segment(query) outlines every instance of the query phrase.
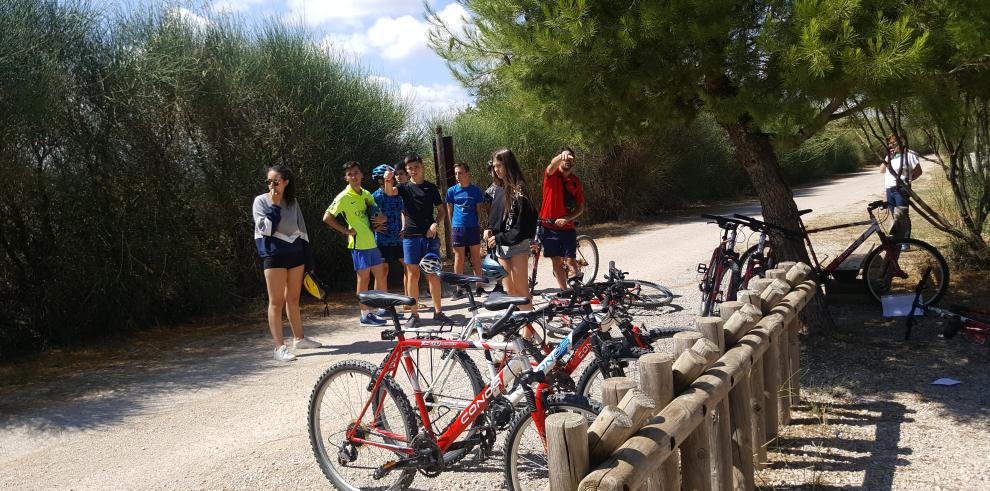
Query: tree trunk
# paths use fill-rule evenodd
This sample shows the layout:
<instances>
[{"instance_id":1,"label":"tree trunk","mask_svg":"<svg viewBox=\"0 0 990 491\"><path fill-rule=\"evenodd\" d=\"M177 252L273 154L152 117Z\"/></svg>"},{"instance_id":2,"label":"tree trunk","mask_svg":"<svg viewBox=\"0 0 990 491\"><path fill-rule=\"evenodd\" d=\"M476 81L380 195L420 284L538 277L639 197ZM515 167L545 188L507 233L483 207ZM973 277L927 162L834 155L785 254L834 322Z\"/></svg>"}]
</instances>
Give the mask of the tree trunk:
<instances>
[{"instance_id":1,"label":"tree trunk","mask_svg":"<svg viewBox=\"0 0 990 491\"><path fill-rule=\"evenodd\" d=\"M782 175L777 157L768 134L758 131L752 127L748 116L744 116L735 121L719 123L727 132L734 146L734 155L743 166L761 203L764 220L791 230L799 230L799 218L798 211L791 189ZM802 240L793 238L771 231L770 233L777 261L798 261L811 264L806 248ZM804 310L801 317L810 330L831 330L834 324L820 295L816 295L813 300Z\"/></svg>"}]
</instances>

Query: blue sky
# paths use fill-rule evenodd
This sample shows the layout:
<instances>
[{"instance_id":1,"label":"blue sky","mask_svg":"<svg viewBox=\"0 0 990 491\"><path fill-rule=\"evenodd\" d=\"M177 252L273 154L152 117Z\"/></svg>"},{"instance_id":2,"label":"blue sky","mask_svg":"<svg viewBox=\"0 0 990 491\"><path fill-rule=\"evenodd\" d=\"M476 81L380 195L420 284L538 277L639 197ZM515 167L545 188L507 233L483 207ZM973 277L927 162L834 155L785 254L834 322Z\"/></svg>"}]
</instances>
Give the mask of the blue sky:
<instances>
[{"instance_id":1,"label":"blue sky","mask_svg":"<svg viewBox=\"0 0 990 491\"><path fill-rule=\"evenodd\" d=\"M177 3L162 1L168 8L192 22L207 22L210 15L231 14L241 16L250 22L274 17L309 28L326 48L339 51L367 70L375 80L389 85L412 102L415 112L422 115L455 110L472 102L470 95L453 78L442 60L429 49L426 43L429 28L421 0L219 0ZM429 4L447 24L458 29L463 23L462 19L470 14L452 0L430 0ZM134 6L130 0L115 0L121 4Z\"/></svg>"}]
</instances>

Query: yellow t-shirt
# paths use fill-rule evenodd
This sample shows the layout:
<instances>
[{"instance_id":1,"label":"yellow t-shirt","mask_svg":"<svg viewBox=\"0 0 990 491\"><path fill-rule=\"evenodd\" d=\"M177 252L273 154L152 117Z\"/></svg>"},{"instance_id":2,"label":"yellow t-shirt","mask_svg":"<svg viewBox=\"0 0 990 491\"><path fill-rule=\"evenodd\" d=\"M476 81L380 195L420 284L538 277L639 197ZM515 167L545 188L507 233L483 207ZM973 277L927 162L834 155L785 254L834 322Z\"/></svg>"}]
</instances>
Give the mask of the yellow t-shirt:
<instances>
[{"instance_id":1,"label":"yellow t-shirt","mask_svg":"<svg viewBox=\"0 0 990 491\"><path fill-rule=\"evenodd\" d=\"M376 207L373 195L361 187L360 192L354 191L350 185L343 191L336 196L326 211L332 215L337 216L343 215L348 226L356 231L356 235L348 237L348 248L359 250L373 249L377 247L368 215L368 207Z\"/></svg>"}]
</instances>

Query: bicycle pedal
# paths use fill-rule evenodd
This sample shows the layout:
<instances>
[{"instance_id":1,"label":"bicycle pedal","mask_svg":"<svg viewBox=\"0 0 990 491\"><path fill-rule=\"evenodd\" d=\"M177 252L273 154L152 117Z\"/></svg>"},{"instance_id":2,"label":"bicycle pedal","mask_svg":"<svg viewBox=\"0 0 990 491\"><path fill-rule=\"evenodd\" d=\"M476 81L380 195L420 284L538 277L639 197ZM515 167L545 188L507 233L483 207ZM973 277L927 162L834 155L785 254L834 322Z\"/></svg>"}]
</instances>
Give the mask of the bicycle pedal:
<instances>
[{"instance_id":1,"label":"bicycle pedal","mask_svg":"<svg viewBox=\"0 0 990 491\"><path fill-rule=\"evenodd\" d=\"M706 274L708 270L708 268L707 264L701 263L699 263L697 267L697 273L702 274Z\"/></svg>"}]
</instances>

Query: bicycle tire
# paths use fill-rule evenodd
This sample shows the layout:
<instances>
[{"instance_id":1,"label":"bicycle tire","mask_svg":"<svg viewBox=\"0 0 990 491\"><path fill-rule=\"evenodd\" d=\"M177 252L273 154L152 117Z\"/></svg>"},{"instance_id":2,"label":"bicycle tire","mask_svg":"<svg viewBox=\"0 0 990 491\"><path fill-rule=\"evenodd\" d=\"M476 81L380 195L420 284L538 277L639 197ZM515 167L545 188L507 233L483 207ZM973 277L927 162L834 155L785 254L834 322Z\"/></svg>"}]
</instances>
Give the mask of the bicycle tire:
<instances>
[{"instance_id":1,"label":"bicycle tire","mask_svg":"<svg viewBox=\"0 0 990 491\"><path fill-rule=\"evenodd\" d=\"M741 255L739 262L740 266L739 270L740 274L739 285L739 289L744 289L748 288L748 281L753 278L748 279L743 276L747 270L749 263L759 244L750 247ZM768 238L765 247L766 264L763 271L754 270L754 277L762 276L765 270L776 268L776 261Z\"/></svg>"},{"instance_id":2,"label":"bicycle tire","mask_svg":"<svg viewBox=\"0 0 990 491\"><path fill-rule=\"evenodd\" d=\"M601 401L600 384L607 377L602 377L600 366L597 360L585 368L578 381L576 387L576 393L591 400ZM636 362L643 355L653 351L649 349L639 348L629 348L629 352L622 356L617 357L618 361L625 364L625 368L619 370L623 373L614 376L627 376L638 382L638 370Z\"/></svg>"},{"instance_id":3,"label":"bicycle tire","mask_svg":"<svg viewBox=\"0 0 990 491\"><path fill-rule=\"evenodd\" d=\"M582 281L584 285L588 285L592 284L597 276L599 268L599 252L596 244L590 236L585 235L581 235L576 238L576 261L585 263L582 267L583 279Z\"/></svg>"},{"instance_id":4,"label":"bicycle tire","mask_svg":"<svg viewBox=\"0 0 990 491\"><path fill-rule=\"evenodd\" d=\"M897 276L895 268L890 268L887 259L887 248L881 246L870 252L863 264L863 282L868 292L878 303L883 295L914 294L915 289L921 280L921 274L926 267L932 267L932 274L937 284L924 290L932 293L921 297L920 306L927 306L937 303L946 292L949 282L949 268L943 256L935 247L921 240L908 238L890 239L890 243L898 252L896 268L905 273L906 277ZM902 246L908 246L909 250L901 251Z\"/></svg>"},{"instance_id":5,"label":"bicycle tire","mask_svg":"<svg viewBox=\"0 0 990 491\"><path fill-rule=\"evenodd\" d=\"M528 409L522 409L515 414L506 437L504 449L504 470L505 486L511 491L520 491L536 489L547 489L549 485L549 475L547 469L547 456L538 434L532 424L532 416ZM590 424L601 410L601 404L575 394L558 394L549 395L546 399L546 414L569 411L584 415ZM534 438L536 444L524 455L520 455L520 446ZM520 465L521 460L528 460L528 465Z\"/></svg>"},{"instance_id":6,"label":"bicycle tire","mask_svg":"<svg viewBox=\"0 0 990 491\"><path fill-rule=\"evenodd\" d=\"M701 316L719 316L719 311L718 306L722 302L728 300L734 300L738 289L738 281L739 273L738 264L734 261L730 259L725 261L725 266L719 279L717 278L718 283L712 283L707 290L703 292L702 297Z\"/></svg>"},{"instance_id":7,"label":"bicycle tire","mask_svg":"<svg viewBox=\"0 0 990 491\"><path fill-rule=\"evenodd\" d=\"M641 332L640 335L641 339L648 344L651 344L660 339L670 338L679 332L694 331L697 329L686 327L655 327L646 329L645 332Z\"/></svg>"},{"instance_id":8,"label":"bicycle tire","mask_svg":"<svg viewBox=\"0 0 990 491\"><path fill-rule=\"evenodd\" d=\"M417 369L418 381L428 405L431 425L435 435L443 434L455 420L461 409L471 402L484 388L486 384L476 364L464 350L443 350L428 348L410 348L408 351ZM461 448L444 453L444 465L451 465L463 459L469 452L471 448ZM434 372L442 369L444 361L448 357L452 357L453 362L439 392L434 386L442 375ZM463 432L460 438L472 438L483 421L477 419L472 426ZM429 363L424 363L419 353L423 353L431 357ZM422 339L439 340L443 339L435 336L421 336ZM411 391L411 387L403 387L398 382L397 385L407 393ZM439 353L440 359L434 363L432 356ZM460 372L451 379L455 371ZM383 365L387 358L382 361Z\"/></svg>"},{"instance_id":9,"label":"bicycle tire","mask_svg":"<svg viewBox=\"0 0 990 491\"><path fill-rule=\"evenodd\" d=\"M630 283L640 290L640 292L631 294L629 305L633 307L646 308L665 306L670 304L674 297L673 293L665 287L656 283L644 280L631 279L623 280L623 284Z\"/></svg>"},{"instance_id":10,"label":"bicycle tire","mask_svg":"<svg viewBox=\"0 0 990 491\"><path fill-rule=\"evenodd\" d=\"M348 414L355 418L368 398L373 396L368 390L369 384L375 380L376 367L370 363L358 360L345 360L332 365L322 373L311 393L307 419L311 447L323 473L338 489L345 490L381 489L390 491L408 489L415 477L415 469L390 472L387 477L398 476L394 482L383 484L384 479L375 480L367 468L374 468L373 464L363 464L359 473L366 474L367 484L355 486L352 482L357 476L351 478L344 474L355 475L348 470L359 470L339 462L339 455L346 446L342 445L335 455L328 454L326 444L332 444L333 438L324 434L323 412L325 396L333 381L339 377L349 377L350 389L343 392L334 390L330 399L339 402L346 396L352 394L358 397L356 407L350 407L348 411L337 411L327 408L330 414L326 423L333 422L342 427L334 436L346 432L356 421L345 419ZM407 443L417 434L418 428L413 409L405 395L390 377L385 377L379 386L379 390L384 390L387 401L393 401L391 411L384 407L386 398L374 397L377 404L372 414L378 414L378 408L389 413L376 424L382 425L381 421L385 421L386 430L394 434L401 429L389 424L389 419L400 423ZM393 461L398 456L394 453L368 444L360 447L352 447L356 461L363 454L379 452ZM383 437L384 443L396 443L393 439Z\"/></svg>"}]
</instances>

